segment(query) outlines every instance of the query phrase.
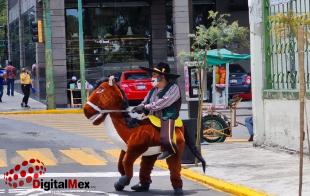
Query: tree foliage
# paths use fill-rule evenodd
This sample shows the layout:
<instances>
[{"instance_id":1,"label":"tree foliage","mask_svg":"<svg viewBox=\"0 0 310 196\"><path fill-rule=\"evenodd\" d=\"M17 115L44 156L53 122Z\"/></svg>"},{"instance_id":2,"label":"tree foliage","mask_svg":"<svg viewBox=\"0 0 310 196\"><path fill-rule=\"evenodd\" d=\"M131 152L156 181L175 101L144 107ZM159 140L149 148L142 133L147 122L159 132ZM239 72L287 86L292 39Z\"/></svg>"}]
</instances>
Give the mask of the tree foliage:
<instances>
[{"instance_id":1,"label":"tree foliage","mask_svg":"<svg viewBox=\"0 0 310 196\"><path fill-rule=\"evenodd\" d=\"M297 33L299 25L300 26L310 26L310 14L296 14L292 11L290 11L286 14L283 13L279 13L275 15L269 17L272 24L272 29L274 32L277 38L282 38L289 37L292 32L295 37L297 37ZM306 32L306 37L310 38L309 37L309 32Z\"/></svg>"},{"instance_id":2,"label":"tree foliage","mask_svg":"<svg viewBox=\"0 0 310 196\"><path fill-rule=\"evenodd\" d=\"M206 68L206 52L212 48L232 48L232 44L237 44L241 47L249 47L249 32L248 28L239 26L238 21L235 21L229 24L227 17L231 16L228 14L220 14L217 12L209 11L209 15L208 19L211 21L211 25L208 28L202 25L198 26L195 33L188 35L192 38L193 42L191 47L192 51L188 53L186 52L182 52L178 55L184 60L190 60L197 61L199 66Z\"/></svg>"},{"instance_id":3,"label":"tree foliage","mask_svg":"<svg viewBox=\"0 0 310 196\"><path fill-rule=\"evenodd\" d=\"M8 43L4 41L8 40L7 39L5 31L6 29L5 30L7 23L7 0L0 0L0 33L0 39L1 43L0 48L0 61L1 63L7 58L5 53L5 49L6 49L5 45L2 44L4 43Z\"/></svg>"}]
</instances>

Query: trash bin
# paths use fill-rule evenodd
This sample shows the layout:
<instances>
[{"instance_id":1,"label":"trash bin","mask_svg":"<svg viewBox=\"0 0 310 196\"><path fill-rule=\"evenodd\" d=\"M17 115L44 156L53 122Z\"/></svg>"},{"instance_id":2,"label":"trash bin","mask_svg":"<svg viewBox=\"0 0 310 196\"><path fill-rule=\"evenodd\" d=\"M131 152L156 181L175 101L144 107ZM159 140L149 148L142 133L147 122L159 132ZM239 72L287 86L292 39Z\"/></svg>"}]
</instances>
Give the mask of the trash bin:
<instances>
[{"instance_id":1,"label":"trash bin","mask_svg":"<svg viewBox=\"0 0 310 196\"><path fill-rule=\"evenodd\" d=\"M195 146L196 142L197 119L193 118L189 119L183 120L184 128L185 128L184 132L185 134L184 136L187 141L188 142L185 142L192 146ZM187 144L185 146L185 147L181 161L182 164L194 164L195 162L195 157L193 153L191 151Z\"/></svg>"}]
</instances>

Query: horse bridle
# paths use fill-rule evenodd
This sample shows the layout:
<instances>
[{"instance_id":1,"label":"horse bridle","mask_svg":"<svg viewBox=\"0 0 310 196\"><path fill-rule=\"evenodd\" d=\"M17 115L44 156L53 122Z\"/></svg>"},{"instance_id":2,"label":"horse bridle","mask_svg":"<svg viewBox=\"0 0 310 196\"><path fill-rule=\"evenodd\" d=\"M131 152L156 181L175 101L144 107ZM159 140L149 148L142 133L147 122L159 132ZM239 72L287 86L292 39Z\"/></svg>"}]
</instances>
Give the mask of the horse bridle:
<instances>
[{"instance_id":1,"label":"horse bridle","mask_svg":"<svg viewBox=\"0 0 310 196\"><path fill-rule=\"evenodd\" d=\"M96 105L89 101L87 101L86 104L87 104L93 108L93 109L102 114L113 113L129 113L132 111L126 110L103 110L101 109ZM116 84L119 89L121 93L123 102L122 105L124 105L125 101L127 101L126 95L124 93L121 89L119 85ZM109 85L112 86L113 84L114 77L110 77L109 80ZM101 93L104 91L100 92Z\"/></svg>"},{"instance_id":2,"label":"horse bridle","mask_svg":"<svg viewBox=\"0 0 310 196\"><path fill-rule=\"evenodd\" d=\"M113 113L128 113L132 111L127 110L103 110L101 109L96 105L89 101L87 101L86 104L87 104L93 108L93 109L102 114Z\"/></svg>"}]
</instances>

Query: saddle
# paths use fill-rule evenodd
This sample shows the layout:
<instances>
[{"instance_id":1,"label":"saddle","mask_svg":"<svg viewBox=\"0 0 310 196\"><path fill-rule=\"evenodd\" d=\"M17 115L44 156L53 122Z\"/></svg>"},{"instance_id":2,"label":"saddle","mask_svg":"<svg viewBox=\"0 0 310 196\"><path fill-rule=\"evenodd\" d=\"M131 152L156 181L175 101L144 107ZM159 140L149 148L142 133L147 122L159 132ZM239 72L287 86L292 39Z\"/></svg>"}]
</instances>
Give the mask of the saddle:
<instances>
[{"instance_id":1,"label":"saddle","mask_svg":"<svg viewBox=\"0 0 310 196\"><path fill-rule=\"evenodd\" d=\"M129 128L134 128L138 126L146 123L150 123L154 126L158 128L161 128L161 119L153 115L149 115L142 119L133 118L129 116L126 119L126 123ZM183 121L179 118L175 120L175 127L183 127Z\"/></svg>"},{"instance_id":2,"label":"saddle","mask_svg":"<svg viewBox=\"0 0 310 196\"><path fill-rule=\"evenodd\" d=\"M161 128L161 119L153 115L149 115L147 116L150 122L156 127ZM183 127L183 123L181 119L179 118L178 117L175 121L175 127Z\"/></svg>"}]
</instances>

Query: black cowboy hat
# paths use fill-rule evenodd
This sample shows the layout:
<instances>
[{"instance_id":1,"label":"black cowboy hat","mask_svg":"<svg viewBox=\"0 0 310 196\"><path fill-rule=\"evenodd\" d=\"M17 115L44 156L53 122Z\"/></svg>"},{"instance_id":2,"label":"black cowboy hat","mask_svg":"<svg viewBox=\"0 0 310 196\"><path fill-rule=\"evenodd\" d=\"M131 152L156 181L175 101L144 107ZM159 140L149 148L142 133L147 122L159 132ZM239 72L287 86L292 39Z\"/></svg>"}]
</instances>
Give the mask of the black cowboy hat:
<instances>
[{"instance_id":1,"label":"black cowboy hat","mask_svg":"<svg viewBox=\"0 0 310 196\"><path fill-rule=\"evenodd\" d=\"M158 73L158 74L166 76L169 79L175 79L181 76L179 75L170 73L170 68L168 64L162 62L158 63L155 67L151 68L145 67L140 67L140 69L153 73L152 72Z\"/></svg>"}]
</instances>

